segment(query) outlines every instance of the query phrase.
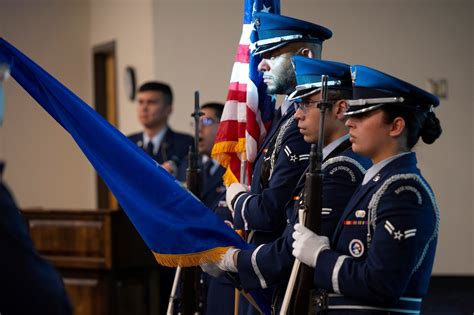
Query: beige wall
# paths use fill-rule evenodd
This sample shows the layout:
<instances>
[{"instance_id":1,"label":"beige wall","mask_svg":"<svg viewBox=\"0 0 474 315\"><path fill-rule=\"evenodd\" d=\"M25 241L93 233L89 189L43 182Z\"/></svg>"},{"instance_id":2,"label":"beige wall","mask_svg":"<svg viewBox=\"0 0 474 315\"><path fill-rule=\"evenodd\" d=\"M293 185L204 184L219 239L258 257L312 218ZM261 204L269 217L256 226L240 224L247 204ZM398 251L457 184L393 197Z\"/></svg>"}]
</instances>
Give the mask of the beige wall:
<instances>
[{"instance_id":1,"label":"beige wall","mask_svg":"<svg viewBox=\"0 0 474 315\"><path fill-rule=\"evenodd\" d=\"M156 63L155 70L156 78L170 83L175 93L174 112L171 118L171 125L186 132L191 132L189 125L194 104L194 90L200 90L201 102L212 101L225 101L235 54L242 28L242 1L173 1L155 1L154 16Z\"/></svg>"},{"instance_id":2,"label":"beige wall","mask_svg":"<svg viewBox=\"0 0 474 315\"><path fill-rule=\"evenodd\" d=\"M116 43L117 64L118 104L119 108L118 117L118 121L121 131L127 134L139 130L140 126L136 118L135 112L134 103L128 100L124 88L124 74L126 66L131 65L136 69L137 77L138 82L154 79L155 52L154 54L154 34L153 21L152 0L122 1L124 0L92 0L90 7L91 16L90 43L91 47L112 41Z\"/></svg>"},{"instance_id":3,"label":"beige wall","mask_svg":"<svg viewBox=\"0 0 474 315\"><path fill-rule=\"evenodd\" d=\"M445 130L442 138L431 146L421 145L417 148L420 166L437 195L442 218L435 272L439 274L474 274L473 193L473 162L472 97L469 92L474 88L473 71L473 5L471 0L319 0L282 1L282 13L322 24L333 30L335 36L325 44L323 58L355 63L360 63L379 68L423 87L428 78L446 78L449 83L449 97L437 111ZM177 97L171 123L177 130L188 131L194 90L200 89L202 101L225 100L231 67L241 30L242 1L228 0L151 0L129 1L110 0L72 1L67 4L47 1L35 6L0 0L0 33L43 65L87 101L91 100L92 91L90 55L93 46L112 40L117 42L120 129L125 133L138 129L133 104L126 99L123 89L123 72L126 65L136 66L139 84L149 78L171 82ZM10 81L7 86L7 119L0 133L0 152L8 161L7 178L22 206L41 205L47 207L95 207L93 171L66 134L50 120L16 84ZM54 47L48 50L43 42Z\"/></svg>"},{"instance_id":4,"label":"beige wall","mask_svg":"<svg viewBox=\"0 0 474 315\"><path fill-rule=\"evenodd\" d=\"M94 174L89 164L67 133L41 108L33 100L13 79L6 82L6 108L4 125L0 129L0 155L7 163L6 180L14 192L21 207L70 208L95 208ZM91 97L91 55L88 49L90 22L86 0L71 2L6 1L0 0L0 35L24 52L86 101L90 103Z\"/></svg>"}]
</instances>

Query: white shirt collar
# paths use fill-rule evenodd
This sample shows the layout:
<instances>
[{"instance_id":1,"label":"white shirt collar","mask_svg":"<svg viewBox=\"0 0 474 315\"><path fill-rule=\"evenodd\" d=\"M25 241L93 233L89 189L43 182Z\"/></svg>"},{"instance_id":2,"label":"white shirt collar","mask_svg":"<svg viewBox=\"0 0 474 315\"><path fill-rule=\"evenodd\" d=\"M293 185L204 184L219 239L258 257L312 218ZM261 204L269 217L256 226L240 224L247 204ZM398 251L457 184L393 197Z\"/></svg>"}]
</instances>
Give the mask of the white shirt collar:
<instances>
[{"instance_id":1,"label":"white shirt collar","mask_svg":"<svg viewBox=\"0 0 474 315\"><path fill-rule=\"evenodd\" d=\"M150 141L153 143L153 153L155 156L158 152L160 148L161 143L168 129L167 127L166 127L161 130L154 136L150 139L150 137L145 133L143 133L143 146L145 149Z\"/></svg>"},{"instance_id":2,"label":"white shirt collar","mask_svg":"<svg viewBox=\"0 0 474 315\"><path fill-rule=\"evenodd\" d=\"M323 160L335 150L341 143L345 141L349 138L349 134L347 134L335 140L323 148Z\"/></svg>"},{"instance_id":3,"label":"white shirt collar","mask_svg":"<svg viewBox=\"0 0 474 315\"><path fill-rule=\"evenodd\" d=\"M404 152L399 154L398 154L385 159L371 166L367 171L365 175L363 180L362 185L365 185L389 163L403 156L412 153L410 152Z\"/></svg>"},{"instance_id":4,"label":"white shirt collar","mask_svg":"<svg viewBox=\"0 0 474 315\"><path fill-rule=\"evenodd\" d=\"M281 105L280 108L282 115L282 117L287 113L290 107L291 105L292 107L293 102L288 100L287 98L287 96Z\"/></svg>"}]
</instances>

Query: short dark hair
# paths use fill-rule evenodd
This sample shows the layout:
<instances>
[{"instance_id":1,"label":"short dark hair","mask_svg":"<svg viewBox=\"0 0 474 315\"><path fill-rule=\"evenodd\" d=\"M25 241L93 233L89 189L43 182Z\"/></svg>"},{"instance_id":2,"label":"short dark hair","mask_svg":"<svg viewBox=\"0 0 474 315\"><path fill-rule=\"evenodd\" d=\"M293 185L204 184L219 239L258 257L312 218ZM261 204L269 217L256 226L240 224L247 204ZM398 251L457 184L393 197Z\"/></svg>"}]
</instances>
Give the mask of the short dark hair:
<instances>
[{"instance_id":1,"label":"short dark hair","mask_svg":"<svg viewBox=\"0 0 474 315\"><path fill-rule=\"evenodd\" d=\"M352 89L346 89L342 88L340 89L329 89L328 92L328 98L335 100L348 100L352 99L352 95L353 95Z\"/></svg>"},{"instance_id":2,"label":"short dark hair","mask_svg":"<svg viewBox=\"0 0 474 315\"><path fill-rule=\"evenodd\" d=\"M330 88L332 89L328 89L328 100L333 101L333 105L338 101L343 100L348 100L352 99L352 89L343 89L345 88L338 89L334 89ZM330 112L332 111L333 107L333 106L330 106L326 109ZM321 92L322 91L318 92L321 93Z\"/></svg>"},{"instance_id":3,"label":"short dark hair","mask_svg":"<svg viewBox=\"0 0 474 315\"><path fill-rule=\"evenodd\" d=\"M209 102L204 104L200 107L202 108L200 109L209 108L214 110L216 115L219 120L221 119L224 107L225 106L221 103L215 102Z\"/></svg>"},{"instance_id":4,"label":"short dark hair","mask_svg":"<svg viewBox=\"0 0 474 315\"><path fill-rule=\"evenodd\" d=\"M162 92L165 97L165 103L168 105L172 105L173 101L173 93L171 87L167 84L162 82L154 81L144 82L139 88L138 91L139 92L151 91Z\"/></svg>"}]
</instances>

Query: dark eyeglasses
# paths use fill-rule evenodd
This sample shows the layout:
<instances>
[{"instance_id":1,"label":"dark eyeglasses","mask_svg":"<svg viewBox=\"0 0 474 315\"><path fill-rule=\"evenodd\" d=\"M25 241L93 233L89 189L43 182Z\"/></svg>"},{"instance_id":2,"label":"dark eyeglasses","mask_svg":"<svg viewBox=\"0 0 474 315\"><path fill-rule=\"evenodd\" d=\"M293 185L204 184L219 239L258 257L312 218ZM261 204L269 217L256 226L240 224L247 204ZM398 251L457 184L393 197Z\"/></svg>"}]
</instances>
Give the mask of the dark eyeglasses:
<instances>
[{"instance_id":1,"label":"dark eyeglasses","mask_svg":"<svg viewBox=\"0 0 474 315\"><path fill-rule=\"evenodd\" d=\"M206 126L210 126L218 122L218 121L210 117L206 117L202 116L200 118L200 126L202 127ZM194 121L192 121L190 125L191 125L192 128L194 128Z\"/></svg>"}]
</instances>

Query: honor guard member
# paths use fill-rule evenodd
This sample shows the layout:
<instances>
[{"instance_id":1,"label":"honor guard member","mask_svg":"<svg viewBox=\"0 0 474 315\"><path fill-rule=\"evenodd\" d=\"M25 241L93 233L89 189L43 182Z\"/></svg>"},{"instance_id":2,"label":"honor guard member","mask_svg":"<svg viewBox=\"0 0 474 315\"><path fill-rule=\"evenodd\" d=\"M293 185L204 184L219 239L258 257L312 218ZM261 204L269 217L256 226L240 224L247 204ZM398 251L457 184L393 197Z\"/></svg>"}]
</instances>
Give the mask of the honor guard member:
<instances>
[{"instance_id":1,"label":"honor guard member","mask_svg":"<svg viewBox=\"0 0 474 315\"><path fill-rule=\"evenodd\" d=\"M355 190L361 183L366 170L371 164L369 160L358 155L353 152L349 140L348 129L345 125L344 113L348 107L346 99L352 99L352 86L350 69L349 65L336 62L326 61L297 56L292 57L295 70L297 83L296 90L290 95L289 99L295 101L297 125L307 143L318 143L320 112L318 105L321 100L321 74L329 75L328 90L328 101L333 105L327 110L325 121L325 136L323 154L323 170L324 174L323 189L323 207L321 229L323 235L331 236L342 214L347 203ZM287 204L286 210L288 221L283 235L273 242L262 245L252 250L237 251L233 249L228 251L219 267L224 270L237 272L243 287L247 290L264 289L270 287L276 287L273 299L273 309L278 313L282 302L294 260L292 255L293 227L297 219L298 210L303 201L303 191L306 171L298 181L297 187L293 192L294 199Z\"/></svg>"},{"instance_id":2,"label":"honor guard member","mask_svg":"<svg viewBox=\"0 0 474 315\"><path fill-rule=\"evenodd\" d=\"M217 132L219 123L223 112L224 105L221 103L206 103L201 106L200 110L204 115L200 117L200 130L199 135L198 150L202 157L202 169L203 185L201 191L201 200L205 205L211 209L214 209L225 190L222 177L226 170L216 161L211 158L211 153Z\"/></svg>"},{"instance_id":3,"label":"honor guard member","mask_svg":"<svg viewBox=\"0 0 474 315\"><path fill-rule=\"evenodd\" d=\"M218 127L223 111L224 106L222 103L208 102L200 106L200 111L203 115L200 118L199 127L198 152L202 156L201 165L202 182L200 199L209 209L214 209L225 191L225 188L222 177L225 172L225 169L219 165L219 163L211 158L211 153ZM188 159L185 158L179 168L177 178L186 178L186 170L188 166ZM194 130L194 121L192 127Z\"/></svg>"},{"instance_id":4,"label":"honor guard member","mask_svg":"<svg viewBox=\"0 0 474 315\"><path fill-rule=\"evenodd\" d=\"M218 164L219 163L211 158L211 153L224 107L223 103L209 102L201 105L200 110L202 114L199 119L198 149L199 153L202 157L201 164L201 175L200 200L209 208L214 210L218 216L224 220L228 220L228 210L221 213L216 211L221 209L215 207L222 198L225 188L222 177L226 170ZM231 283L222 278L217 279L202 273L202 283L203 292L209 292L212 297L205 299L205 314L227 314L233 310L233 305L223 305L222 299L212 298L216 295L220 295L230 301L234 298L235 290ZM185 178L187 169L189 164L186 158L179 168L177 178ZM194 130L194 121L192 127Z\"/></svg>"},{"instance_id":5,"label":"honor guard member","mask_svg":"<svg viewBox=\"0 0 474 315\"><path fill-rule=\"evenodd\" d=\"M159 82L152 81L142 84L139 88L137 98L137 113L138 119L143 127L143 132L132 134L128 138L144 150L156 161L172 174L176 175L181 162L186 158L190 147L194 142L191 136L173 131L168 124L168 119L172 112L173 94L169 85ZM184 181L186 177L177 179Z\"/></svg>"},{"instance_id":6,"label":"honor guard member","mask_svg":"<svg viewBox=\"0 0 474 315\"><path fill-rule=\"evenodd\" d=\"M201 106L201 111L205 114L201 117L198 149L203 156L202 170L203 178L203 187L201 197L202 202L211 209L217 211L216 207L225 190L222 177L226 170L211 158L211 153L218 127L223 111L224 105L220 103L207 103ZM204 273L201 275L206 279L207 293L205 305L206 309L205 314L209 315L214 314L227 314L233 311L233 305L224 305L223 300L231 301L234 299L235 291L231 283L222 278L213 278ZM226 210L224 217L218 212L215 213L225 221L228 219ZM222 298L215 298L218 296Z\"/></svg>"},{"instance_id":7,"label":"honor guard member","mask_svg":"<svg viewBox=\"0 0 474 315\"><path fill-rule=\"evenodd\" d=\"M374 165L368 170L361 185L350 200L330 243L327 237L319 236L300 225L295 225L293 253L300 261L315 268L314 281L316 287L323 290L318 299L322 314L365 314L369 311L373 314L419 314L423 297L427 292L434 259L439 225L439 211L432 191L417 166L416 154L410 151L421 137L425 143L431 144L441 135L441 128L432 108L440 104L437 97L410 84L381 72L364 66L352 66L354 97L346 114L353 150L371 159Z\"/></svg>"},{"instance_id":8,"label":"honor guard member","mask_svg":"<svg viewBox=\"0 0 474 315\"><path fill-rule=\"evenodd\" d=\"M285 213L284 206L290 198L295 185L308 164L310 145L305 142L297 127L297 123L294 117L295 108L287 98L278 109L272 127L265 140L257 156L254 168L250 191L244 185L237 183L233 184L228 188L226 197L227 203L234 215L234 225L236 229L243 229L250 232L249 238L252 244L261 244L273 240L281 235L285 220ZM261 55L262 60L258 66L259 71L263 72L263 79L267 86L267 93L271 95L289 95L294 89L296 85L296 80L290 57L297 55L320 59L322 47L322 42L332 36L331 31L321 26L289 17L267 13L256 13L254 21L259 40L255 44L254 54Z\"/></svg>"},{"instance_id":9,"label":"honor guard member","mask_svg":"<svg viewBox=\"0 0 474 315\"><path fill-rule=\"evenodd\" d=\"M296 121L293 116L295 111L291 101L285 100L281 106L277 109L272 126L256 157L250 188L239 183L235 183L228 187L226 197L227 204L234 217L234 228L248 231L248 242L257 245L273 241L281 235L285 227L285 205L291 198L291 194L295 186L308 164L310 145L305 142L298 130ZM319 25L289 17L275 14L258 12L254 17L254 23L258 36L258 41L254 45L252 53L260 55L262 59L258 66L259 71L263 72L263 79L267 87L267 94L274 95L289 95L294 89L296 85L295 75L291 63L291 57L297 55L320 59L323 41L329 39L333 33L328 29ZM245 307L242 302L239 309Z\"/></svg>"}]
</instances>

